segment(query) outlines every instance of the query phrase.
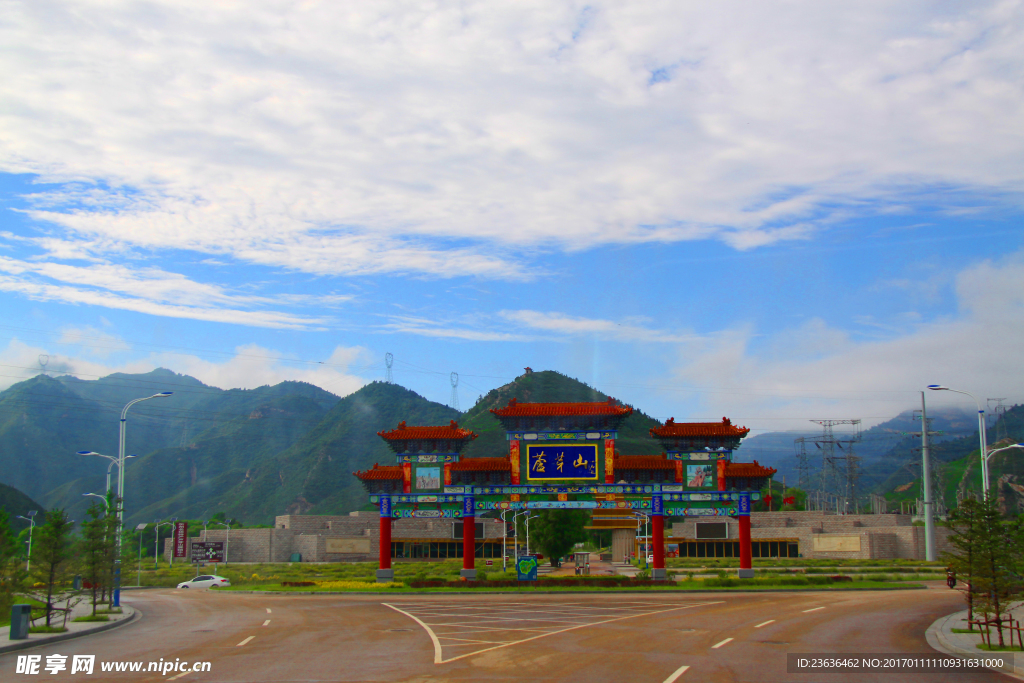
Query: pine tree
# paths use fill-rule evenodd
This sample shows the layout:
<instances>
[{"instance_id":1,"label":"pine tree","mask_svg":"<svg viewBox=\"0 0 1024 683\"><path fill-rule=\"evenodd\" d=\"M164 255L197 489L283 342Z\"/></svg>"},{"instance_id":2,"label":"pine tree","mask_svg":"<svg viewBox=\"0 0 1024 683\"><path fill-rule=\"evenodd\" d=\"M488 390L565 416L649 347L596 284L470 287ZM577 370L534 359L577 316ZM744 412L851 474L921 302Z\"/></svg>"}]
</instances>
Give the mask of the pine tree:
<instances>
[{"instance_id":1,"label":"pine tree","mask_svg":"<svg viewBox=\"0 0 1024 683\"><path fill-rule=\"evenodd\" d=\"M1019 577L1015 576L1013 569L1020 562L1019 555L1020 521L1004 522L997 501L993 496L978 504L978 521L975 556L977 560L973 587L977 589L978 599L985 614L992 615L997 627L999 646L1004 646L1002 626L1004 619L1021 595L1022 588Z\"/></svg>"},{"instance_id":2,"label":"pine tree","mask_svg":"<svg viewBox=\"0 0 1024 683\"><path fill-rule=\"evenodd\" d=\"M6 510L0 509L0 614L8 613L17 595L23 588L26 575L20 555L18 543L9 523L9 518Z\"/></svg>"},{"instance_id":3,"label":"pine tree","mask_svg":"<svg viewBox=\"0 0 1024 683\"><path fill-rule=\"evenodd\" d=\"M111 532L105 505L96 503L87 510L87 519L82 525L82 540L80 546L79 557L82 563L83 577L91 586L93 617L96 613L97 593L100 585L107 585L111 571L111 559L109 549Z\"/></svg>"},{"instance_id":4,"label":"pine tree","mask_svg":"<svg viewBox=\"0 0 1024 683\"><path fill-rule=\"evenodd\" d=\"M51 618L54 607L54 591L67 582L73 552L71 534L74 524L65 511L59 508L46 512L45 524L38 528L33 546L33 570L46 586L46 626L51 627Z\"/></svg>"},{"instance_id":5,"label":"pine tree","mask_svg":"<svg viewBox=\"0 0 1024 683\"><path fill-rule=\"evenodd\" d=\"M974 575L978 559L980 504L972 499L966 499L955 509L951 511L948 523L951 533L948 539L954 550L943 554L948 565L966 585L965 597L968 608L968 621L973 620L974 606Z\"/></svg>"}]
</instances>

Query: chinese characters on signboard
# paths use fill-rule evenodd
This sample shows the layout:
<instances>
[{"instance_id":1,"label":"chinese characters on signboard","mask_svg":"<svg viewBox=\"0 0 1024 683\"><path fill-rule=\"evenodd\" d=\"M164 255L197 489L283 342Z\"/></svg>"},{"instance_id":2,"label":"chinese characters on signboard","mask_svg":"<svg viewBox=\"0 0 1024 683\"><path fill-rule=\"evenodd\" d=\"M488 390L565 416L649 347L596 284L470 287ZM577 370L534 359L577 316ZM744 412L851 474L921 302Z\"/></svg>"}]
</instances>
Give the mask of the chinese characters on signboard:
<instances>
[{"instance_id":1,"label":"chinese characters on signboard","mask_svg":"<svg viewBox=\"0 0 1024 683\"><path fill-rule=\"evenodd\" d=\"M594 444L580 445L539 445L527 445L527 480L596 480L598 476L598 446Z\"/></svg>"},{"instance_id":2,"label":"chinese characters on signboard","mask_svg":"<svg viewBox=\"0 0 1024 683\"><path fill-rule=\"evenodd\" d=\"M187 522L181 521L175 523L173 541L173 558L185 558L187 555L187 541L188 537L187 528Z\"/></svg>"}]
</instances>

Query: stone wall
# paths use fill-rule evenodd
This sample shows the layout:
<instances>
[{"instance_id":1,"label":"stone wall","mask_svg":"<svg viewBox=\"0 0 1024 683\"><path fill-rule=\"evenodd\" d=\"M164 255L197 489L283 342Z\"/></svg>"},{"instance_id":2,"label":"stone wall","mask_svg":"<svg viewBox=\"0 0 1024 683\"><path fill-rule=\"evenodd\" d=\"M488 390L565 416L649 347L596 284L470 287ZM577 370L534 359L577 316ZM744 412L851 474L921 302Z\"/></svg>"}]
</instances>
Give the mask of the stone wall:
<instances>
[{"instance_id":1,"label":"stone wall","mask_svg":"<svg viewBox=\"0 0 1024 683\"><path fill-rule=\"evenodd\" d=\"M820 512L760 512L751 514L751 540L786 539L797 541L801 555L806 558L857 559L925 559L924 526L913 526L910 515L831 515ZM696 539L695 524L703 521L728 522L730 539L738 539L738 522L730 518L710 518L706 519L689 519L681 523L674 523L668 536L674 539ZM949 529L936 525L936 550L939 558L943 552L952 549L948 541Z\"/></svg>"},{"instance_id":2,"label":"stone wall","mask_svg":"<svg viewBox=\"0 0 1024 683\"><path fill-rule=\"evenodd\" d=\"M276 517L274 529L231 529L229 540L227 529L207 529L205 541L225 541L229 562L288 562L293 553L301 553L303 562L373 561L379 557L379 516L376 512L358 511L345 515L284 515ZM453 539L453 524L462 525L462 520L442 519L411 519L403 518L392 521L392 541L439 539ZM498 539L504 534L501 520L475 518L484 524L483 538ZM169 561L173 546L171 539L165 539L164 558ZM202 532L189 540L204 540ZM347 542L329 543L330 539ZM345 552L336 552L339 547Z\"/></svg>"}]
</instances>

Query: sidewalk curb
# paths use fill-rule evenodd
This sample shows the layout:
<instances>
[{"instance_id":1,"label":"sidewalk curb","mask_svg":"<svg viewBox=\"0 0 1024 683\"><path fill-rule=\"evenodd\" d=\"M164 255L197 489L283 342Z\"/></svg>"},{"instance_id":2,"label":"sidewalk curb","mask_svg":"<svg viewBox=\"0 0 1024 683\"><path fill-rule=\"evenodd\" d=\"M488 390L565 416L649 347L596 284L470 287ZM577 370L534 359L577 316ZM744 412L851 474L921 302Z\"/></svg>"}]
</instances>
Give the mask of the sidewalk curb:
<instances>
[{"instance_id":1,"label":"sidewalk curb","mask_svg":"<svg viewBox=\"0 0 1024 683\"><path fill-rule=\"evenodd\" d=\"M136 608L131 608L134 612L129 618L101 624L93 628L72 632L56 634L46 638L31 639L12 641L8 644L0 646L0 655L21 650L29 649L99 633L123 626L140 620L144 614Z\"/></svg>"},{"instance_id":2,"label":"sidewalk curb","mask_svg":"<svg viewBox=\"0 0 1024 683\"><path fill-rule=\"evenodd\" d=\"M966 614L966 609L940 618L934 622L926 631L925 637L929 645L935 650L967 659L982 659L987 657L996 656L1001 653L995 652L991 653L975 651L971 651L956 645L949 640L944 632L948 628L952 628L951 622L959 619ZM1003 668L987 667L980 667L1010 675L1024 680L1024 666L1015 663L1012 667L1008 666ZM1016 663L1018 653L1007 653L1013 655Z\"/></svg>"},{"instance_id":3,"label":"sidewalk curb","mask_svg":"<svg viewBox=\"0 0 1024 683\"><path fill-rule=\"evenodd\" d=\"M677 589L669 588L595 589L546 590L529 588L520 590L469 590L431 591L415 590L390 593L386 590L376 591L268 591L246 590L222 590L220 594L300 595L492 595L592 593L597 594L635 594L646 591L651 594L712 594L735 593L826 593L868 591L927 590L925 586L909 586L905 587L822 589L753 588L749 589L738 588L726 589Z\"/></svg>"}]
</instances>

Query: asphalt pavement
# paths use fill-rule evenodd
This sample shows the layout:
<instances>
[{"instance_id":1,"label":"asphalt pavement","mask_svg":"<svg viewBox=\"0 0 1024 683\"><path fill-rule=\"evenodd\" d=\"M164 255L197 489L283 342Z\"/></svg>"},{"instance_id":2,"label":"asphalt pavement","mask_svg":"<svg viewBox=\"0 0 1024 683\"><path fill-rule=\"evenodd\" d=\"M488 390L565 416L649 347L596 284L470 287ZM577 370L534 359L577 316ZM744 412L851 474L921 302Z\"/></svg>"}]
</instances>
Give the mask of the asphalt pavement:
<instances>
[{"instance_id":1,"label":"asphalt pavement","mask_svg":"<svg viewBox=\"0 0 1024 683\"><path fill-rule=\"evenodd\" d=\"M1017 680L996 672L957 670L925 674L863 673L787 673L787 653L881 654L892 653L938 655L927 643L925 632L936 620L960 609L960 595L942 590L840 592L515 595L270 595L162 590L133 592L122 599L141 612L142 618L117 630L0 656L0 681L32 680L153 681L167 680L243 682L380 681L586 681L592 683L718 681L762 683L793 681L812 683L913 680L964 683ZM39 654L42 667L50 656L94 655L95 673L17 674L18 656ZM139 663L143 671L102 671L104 666ZM150 663L173 668L166 673L146 671ZM208 662L209 671L189 671L195 662Z\"/></svg>"}]
</instances>

